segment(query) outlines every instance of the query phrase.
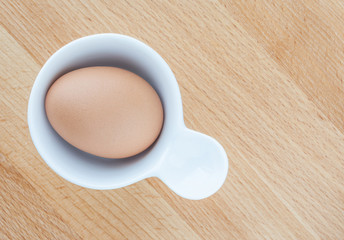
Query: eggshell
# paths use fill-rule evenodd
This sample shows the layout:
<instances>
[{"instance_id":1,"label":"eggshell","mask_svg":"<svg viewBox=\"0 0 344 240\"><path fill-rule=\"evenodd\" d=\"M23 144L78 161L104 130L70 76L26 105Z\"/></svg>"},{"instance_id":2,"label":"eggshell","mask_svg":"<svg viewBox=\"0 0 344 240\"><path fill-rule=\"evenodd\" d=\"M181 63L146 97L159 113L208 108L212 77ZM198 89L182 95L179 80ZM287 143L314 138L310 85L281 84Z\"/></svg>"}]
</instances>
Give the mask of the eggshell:
<instances>
[{"instance_id":1,"label":"eggshell","mask_svg":"<svg viewBox=\"0 0 344 240\"><path fill-rule=\"evenodd\" d=\"M112 67L89 67L76 70L68 73L62 76L55 81L48 91L45 102L46 114L51 125L59 135L69 143L79 149L97 156L108 158L123 158L133 156L147 149L158 137L163 125L163 109L162 104L158 95L148 82L139 76L133 73L123 69Z\"/></svg>"}]
</instances>

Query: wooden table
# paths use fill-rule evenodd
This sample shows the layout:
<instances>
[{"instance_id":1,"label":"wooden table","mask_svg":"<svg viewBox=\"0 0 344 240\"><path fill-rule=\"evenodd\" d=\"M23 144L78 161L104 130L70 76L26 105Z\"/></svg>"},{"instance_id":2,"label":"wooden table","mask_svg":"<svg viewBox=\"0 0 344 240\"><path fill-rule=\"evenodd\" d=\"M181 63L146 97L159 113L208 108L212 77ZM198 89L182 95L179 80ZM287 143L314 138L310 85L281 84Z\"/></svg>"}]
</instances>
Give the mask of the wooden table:
<instances>
[{"instance_id":1,"label":"wooden table","mask_svg":"<svg viewBox=\"0 0 344 240\"><path fill-rule=\"evenodd\" d=\"M344 4L341 0L329 1L130 1L9 1L5 0L0 2L0 151L2 155L0 162L0 239L308 239L344 239ZM121 189L105 191L90 190L71 184L55 174L40 157L30 139L27 123L27 104L31 88L38 72L49 56L62 46L79 37L102 32L112 32L126 34L141 40L155 49L170 65L179 83L183 100L186 126L214 137L223 145L229 157L229 172L227 180L219 192L206 200L194 201L183 199L175 194L157 179L149 179Z\"/></svg>"}]
</instances>

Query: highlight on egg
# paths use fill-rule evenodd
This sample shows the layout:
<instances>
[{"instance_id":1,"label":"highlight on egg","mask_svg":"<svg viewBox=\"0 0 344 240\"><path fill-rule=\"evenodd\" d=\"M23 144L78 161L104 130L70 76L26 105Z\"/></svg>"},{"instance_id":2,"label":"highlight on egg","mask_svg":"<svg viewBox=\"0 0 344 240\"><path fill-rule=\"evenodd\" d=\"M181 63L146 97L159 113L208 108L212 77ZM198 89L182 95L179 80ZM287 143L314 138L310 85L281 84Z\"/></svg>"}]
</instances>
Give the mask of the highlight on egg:
<instances>
[{"instance_id":1,"label":"highlight on egg","mask_svg":"<svg viewBox=\"0 0 344 240\"><path fill-rule=\"evenodd\" d=\"M94 155L107 158L124 158L133 156L140 153L153 144L160 134L163 124L163 107L159 96L150 84L139 76L129 71L120 68L103 66L105 67L90 67L78 69L65 74L57 79L48 90L45 101L45 108L47 117L54 130L66 141L75 147L81 150Z\"/></svg>"}]
</instances>

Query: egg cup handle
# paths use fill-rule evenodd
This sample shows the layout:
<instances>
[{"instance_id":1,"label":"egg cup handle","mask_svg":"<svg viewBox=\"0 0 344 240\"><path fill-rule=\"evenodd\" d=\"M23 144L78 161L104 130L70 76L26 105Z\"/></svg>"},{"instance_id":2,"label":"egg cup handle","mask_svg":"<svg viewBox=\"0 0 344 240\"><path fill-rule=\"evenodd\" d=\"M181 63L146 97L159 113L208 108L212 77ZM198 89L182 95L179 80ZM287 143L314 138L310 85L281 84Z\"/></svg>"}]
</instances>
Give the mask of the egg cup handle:
<instances>
[{"instance_id":1,"label":"egg cup handle","mask_svg":"<svg viewBox=\"0 0 344 240\"><path fill-rule=\"evenodd\" d=\"M205 198L215 193L223 184L226 178L228 170L228 159L226 153L221 145L214 139L201 133L185 128L179 131L174 139L170 144L164 159L158 170L156 175L170 188L177 194L185 198L196 200Z\"/></svg>"}]
</instances>

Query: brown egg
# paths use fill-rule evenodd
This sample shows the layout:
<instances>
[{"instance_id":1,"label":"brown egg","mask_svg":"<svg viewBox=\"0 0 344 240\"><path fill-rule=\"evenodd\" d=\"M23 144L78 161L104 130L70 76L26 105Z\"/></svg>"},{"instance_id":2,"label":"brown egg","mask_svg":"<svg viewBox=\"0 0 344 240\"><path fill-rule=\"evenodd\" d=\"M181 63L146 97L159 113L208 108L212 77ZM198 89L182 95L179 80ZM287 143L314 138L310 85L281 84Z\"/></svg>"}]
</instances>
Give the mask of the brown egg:
<instances>
[{"instance_id":1,"label":"brown egg","mask_svg":"<svg viewBox=\"0 0 344 240\"><path fill-rule=\"evenodd\" d=\"M79 149L97 156L109 158L123 158L133 156L147 149L157 138L161 130L163 123L163 108L159 97L150 84L136 74L123 69L112 67L89 67L76 70L68 73L57 79L50 88L46 96L45 104L46 114L51 125L60 136L72 145Z\"/></svg>"}]
</instances>

